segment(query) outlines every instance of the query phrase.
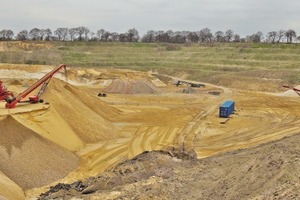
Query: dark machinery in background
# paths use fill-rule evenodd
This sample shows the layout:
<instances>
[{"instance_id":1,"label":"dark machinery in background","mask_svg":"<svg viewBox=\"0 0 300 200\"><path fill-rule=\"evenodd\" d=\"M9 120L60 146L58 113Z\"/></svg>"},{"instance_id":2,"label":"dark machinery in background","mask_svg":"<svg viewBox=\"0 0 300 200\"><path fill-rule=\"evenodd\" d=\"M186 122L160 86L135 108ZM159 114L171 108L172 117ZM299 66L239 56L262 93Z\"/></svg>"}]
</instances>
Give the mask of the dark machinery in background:
<instances>
[{"instance_id":1,"label":"dark machinery in background","mask_svg":"<svg viewBox=\"0 0 300 200\"><path fill-rule=\"evenodd\" d=\"M186 84L187 86L194 87L199 87L197 88L201 87L205 87L205 84L195 83L190 82L186 81L178 80L176 83L177 88L179 85Z\"/></svg>"}]
</instances>

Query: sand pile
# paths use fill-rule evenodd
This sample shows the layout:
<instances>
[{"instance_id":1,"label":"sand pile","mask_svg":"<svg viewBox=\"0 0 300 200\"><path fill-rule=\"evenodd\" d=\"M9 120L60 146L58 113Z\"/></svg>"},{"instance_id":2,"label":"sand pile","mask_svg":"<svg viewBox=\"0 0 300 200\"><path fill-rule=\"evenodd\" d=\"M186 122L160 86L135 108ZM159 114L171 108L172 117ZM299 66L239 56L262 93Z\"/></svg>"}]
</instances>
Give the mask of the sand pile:
<instances>
[{"instance_id":1,"label":"sand pile","mask_svg":"<svg viewBox=\"0 0 300 200\"><path fill-rule=\"evenodd\" d=\"M145 94L151 94L159 92L159 89L157 88L151 83L147 81L142 80L132 81L128 81L117 79L110 84L110 85L103 89L103 92L110 93L130 94L144 93Z\"/></svg>"},{"instance_id":2,"label":"sand pile","mask_svg":"<svg viewBox=\"0 0 300 200\"><path fill-rule=\"evenodd\" d=\"M279 94L278 96L294 97L299 97L298 93L292 89L289 89L284 92ZM300 89L300 85L296 86L293 88Z\"/></svg>"},{"instance_id":3,"label":"sand pile","mask_svg":"<svg viewBox=\"0 0 300 200\"><path fill-rule=\"evenodd\" d=\"M0 171L24 189L28 189L41 186L48 184L65 176L79 165L79 158L72 153L49 141L43 138L31 130L19 123L12 116L7 116L2 118L0 124L0 156L1 160L0 165Z\"/></svg>"},{"instance_id":4,"label":"sand pile","mask_svg":"<svg viewBox=\"0 0 300 200\"><path fill-rule=\"evenodd\" d=\"M22 82L16 79L12 81L11 80L10 85L22 85Z\"/></svg>"},{"instance_id":5,"label":"sand pile","mask_svg":"<svg viewBox=\"0 0 300 200\"><path fill-rule=\"evenodd\" d=\"M69 82L71 79L72 85L85 84L93 84L97 83L97 80L100 79L101 73L101 72L96 70L87 68L88 69L75 68L71 67L67 67L67 77ZM56 77L58 77L62 80L66 79L65 78L65 74L63 73L60 73L60 78L59 75L56 75ZM63 72L63 70L61 71ZM76 84L73 84L74 83Z\"/></svg>"},{"instance_id":6,"label":"sand pile","mask_svg":"<svg viewBox=\"0 0 300 200\"><path fill-rule=\"evenodd\" d=\"M299 97L299 96L294 90L290 89L282 93L278 94L278 96L293 97Z\"/></svg>"},{"instance_id":7,"label":"sand pile","mask_svg":"<svg viewBox=\"0 0 300 200\"><path fill-rule=\"evenodd\" d=\"M85 90L84 88L78 88L74 86L67 84L60 80L54 78L49 85L46 92L43 96L44 100L50 103L51 108L55 110L64 120L71 128L78 137L85 143L92 143L104 140L113 138L117 136L114 126L110 122L110 120L120 113L118 110L108 105L100 99L98 98L96 94L91 94L89 90Z\"/></svg>"},{"instance_id":8,"label":"sand pile","mask_svg":"<svg viewBox=\"0 0 300 200\"><path fill-rule=\"evenodd\" d=\"M38 110L31 112L20 112L12 116L0 117L0 156L1 160L0 165L0 196L11 197L13 193L21 193L17 196L22 196L22 189L25 190L43 186L55 181L66 176L69 172L74 171L79 165L79 158L72 153L78 150L87 144L115 138L119 137L115 128L110 122L115 116L120 114L120 111L106 104L87 88L83 87L76 87L68 84L54 77L42 97L49 105L49 109ZM8 82L16 84L16 88L20 89L21 86L14 79ZM19 105L19 110L22 110L23 105ZM19 82L24 84L23 80Z\"/></svg>"}]
</instances>

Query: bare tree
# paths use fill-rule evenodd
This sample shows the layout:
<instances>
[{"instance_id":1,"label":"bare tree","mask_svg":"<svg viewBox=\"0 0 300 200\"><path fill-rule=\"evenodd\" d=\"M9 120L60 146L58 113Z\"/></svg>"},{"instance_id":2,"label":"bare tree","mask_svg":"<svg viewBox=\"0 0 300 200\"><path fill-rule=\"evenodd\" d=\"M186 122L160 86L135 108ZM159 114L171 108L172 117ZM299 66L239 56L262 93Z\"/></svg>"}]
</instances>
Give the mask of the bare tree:
<instances>
[{"instance_id":1,"label":"bare tree","mask_svg":"<svg viewBox=\"0 0 300 200\"><path fill-rule=\"evenodd\" d=\"M216 42L225 42L225 37L223 32L221 31L217 31L215 34L215 38Z\"/></svg>"},{"instance_id":2,"label":"bare tree","mask_svg":"<svg viewBox=\"0 0 300 200\"><path fill-rule=\"evenodd\" d=\"M12 30L6 30L6 39L11 40L13 39L14 33Z\"/></svg>"},{"instance_id":3,"label":"bare tree","mask_svg":"<svg viewBox=\"0 0 300 200\"><path fill-rule=\"evenodd\" d=\"M75 37L78 33L78 32L77 28L72 28L68 30L68 33L70 37L70 40L73 41Z\"/></svg>"},{"instance_id":4,"label":"bare tree","mask_svg":"<svg viewBox=\"0 0 300 200\"><path fill-rule=\"evenodd\" d=\"M185 43L187 40L187 36L186 32L176 31L177 32L173 33L171 40L173 43Z\"/></svg>"},{"instance_id":5,"label":"bare tree","mask_svg":"<svg viewBox=\"0 0 300 200\"><path fill-rule=\"evenodd\" d=\"M27 30L23 30L21 31L17 34L16 39L22 41L28 40L29 36L29 34Z\"/></svg>"},{"instance_id":6,"label":"bare tree","mask_svg":"<svg viewBox=\"0 0 300 200\"><path fill-rule=\"evenodd\" d=\"M212 42L213 36L210 29L209 28L205 28L201 30L200 29L199 36L200 42Z\"/></svg>"},{"instance_id":7,"label":"bare tree","mask_svg":"<svg viewBox=\"0 0 300 200\"><path fill-rule=\"evenodd\" d=\"M155 36L156 40L154 41L159 42L170 42L170 36L167 32L161 31L157 31L156 33L155 31ZM170 34L170 29L169 32Z\"/></svg>"},{"instance_id":8,"label":"bare tree","mask_svg":"<svg viewBox=\"0 0 300 200\"><path fill-rule=\"evenodd\" d=\"M41 30L37 28L33 28L31 31L30 29L29 36L32 40L39 40L40 38L40 34Z\"/></svg>"},{"instance_id":9,"label":"bare tree","mask_svg":"<svg viewBox=\"0 0 300 200\"><path fill-rule=\"evenodd\" d=\"M5 40L5 31L7 30L1 30L0 33L0 40Z\"/></svg>"},{"instance_id":10,"label":"bare tree","mask_svg":"<svg viewBox=\"0 0 300 200\"><path fill-rule=\"evenodd\" d=\"M102 41L103 36L105 32L105 30L103 29L101 29L97 31L97 36L100 41Z\"/></svg>"},{"instance_id":11,"label":"bare tree","mask_svg":"<svg viewBox=\"0 0 300 200\"><path fill-rule=\"evenodd\" d=\"M44 35L45 37L46 33L44 29L41 29L39 33L39 37L40 39L38 40L44 40Z\"/></svg>"},{"instance_id":12,"label":"bare tree","mask_svg":"<svg viewBox=\"0 0 300 200\"><path fill-rule=\"evenodd\" d=\"M142 38L142 42L150 43L154 43L155 41L155 31L151 30L147 32Z\"/></svg>"},{"instance_id":13,"label":"bare tree","mask_svg":"<svg viewBox=\"0 0 300 200\"><path fill-rule=\"evenodd\" d=\"M277 43L281 42L281 41L283 38L285 34L285 31L283 30L279 30L277 34Z\"/></svg>"},{"instance_id":14,"label":"bare tree","mask_svg":"<svg viewBox=\"0 0 300 200\"><path fill-rule=\"evenodd\" d=\"M88 35L90 32L89 28L85 27L84 28L83 32L85 36L85 37L86 42L89 38L88 37Z\"/></svg>"},{"instance_id":15,"label":"bare tree","mask_svg":"<svg viewBox=\"0 0 300 200\"><path fill-rule=\"evenodd\" d=\"M119 41L119 34L117 32L113 32L109 35L111 36L111 40L117 42L115 41Z\"/></svg>"},{"instance_id":16,"label":"bare tree","mask_svg":"<svg viewBox=\"0 0 300 200\"><path fill-rule=\"evenodd\" d=\"M225 33L225 40L226 42L230 42L232 39L234 35L234 32L233 31L229 29L229 31L228 29Z\"/></svg>"},{"instance_id":17,"label":"bare tree","mask_svg":"<svg viewBox=\"0 0 300 200\"><path fill-rule=\"evenodd\" d=\"M233 42L241 42L241 39L239 34L235 34L233 37Z\"/></svg>"},{"instance_id":18,"label":"bare tree","mask_svg":"<svg viewBox=\"0 0 300 200\"><path fill-rule=\"evenodd\" d=\"M187 36L187 40L190 42L197 43L199 40L199 35L195 32L189 32Z\"/></svg>"},{"instance_id":19,"label":"bare tree","mask_svg":"<svg viewBox=\"0 0 300 200\"><path fill-rule=\"evenodd\" d=\"M59 41L63 40L64 41L66 40L68 33L68 28L57 28L54 32L54 33L58 38Z\"/></svg>"},{"instance_id":20,"label":"bare tree","mask_svg":"<svg viewBox=\"0 0 300 200\"><path fill-rule=\"evenodd\" d=\"M105 42L109 41L109 39L111 35L112 34L108 31L102 30L104 31L101 36L101 39L100 40Z\"/></svg>"},{"instance_id":21,"label":"bare tree","mask_svg":"<svg viewBox=\"0 0 300 200\"><path fill-rule=\"evenodd\" d=\"M95 37L96 33L92 31L88 34L90 35L90 40L93 41L97 41L97 37Z\"/></svg>"},{"instance_id":22,"label":"bare tree","mask_svg":"<svg viewBox=\"0 0 300 200\"><path fill-rule=\"evenodd\" d=\"M290 29L286 31L285 34L285 35L287 39L287 43L292 43L294 38L298 37L296 36L296 32L294 30Z\"/></svg>"},{"instance_id":23,"label":"bare tree","mask_svg":"<svg viewBox=\"0 0 300 200\"><path fill-rule=\"evenodd\" d=\"M138 31L134 28L130 29L129 29L127 33L128 42L138 42L139 38L139 34Z\"/></svg>"},{"instance_id":24,"label":"bare tree","mask_svg":"<svg viewBox=\"0 0 300 200\"><path fill-rule=\"evenodd\" d=\"M267 36L267 40L272 43L275 43L275 41L278 36L276 31L270 31L272 32L268 32Z\"/></svg>"},{"instance_id":25,"label":"bare tree","mask_svg":"<svg viewBox=\"0 0 300 200\"><path fill-rule=\"evenodd\" d=\"M122 42L126 42L127 40L127 35L125 33L121 33L120 35L119 33L119 41Z\"/></svg>"},{"instance_id":26,"label":"bare tree","mask_svg":"<svg viewBox=\"0 0 300 200\"><path fill-rule=\"evenodd\" d=\"M45 34L46 35L45 40L49 41L52 35L52 31L48 28L44 30Z\"/></svg>"},{"instance_id":27,"label":"bare tree","mask_svg":"<svg viewBox=\"0 0 300 200\"><path fill-rule=\"evenodd\" d=\"M255 35L254 43L255 42L257 42L258 43L263 41L264 37L262 32L260 31L258 31Z\"/></svg>"},{"instance_id":28,"label":"bare tree","mask_svg":"<svg viewBox=\"0 0 300 200\"><path fill-rule=\"evenodd\" d=\"M178 32L175 33L173 30L169 30L164 33L169 36L168 37L169 40L165 42L172 42L172 38L175 37L176 34L181 34Z\"/></svg>"},{"instance_id":29,"label":"bare tree","mask_svg":"<svg viewBox=\"0 0 300 200\"><path fill-rule=\"evenodd\" d=\"M3 29L5 30L0 31L0 40L12 40L13 36L14 36L14 32L11 30L7 30Z\"/></svg>"},{"instance_id":30,"label":"bare tree","mask_svg":"<svg viewBox=\"0 0 300 200\"><path fill-rule=\"evenodd\" d=\"M260 31L259 31L256 33L246 37L246 41L249 42L260 43L263 39L263 33Z\"/></svg>"},{"instance_id":31,"label":"bare tree","mask_svg":"<svg viewBox=\"0 0 300 200\"><path fill-rule=\"evenodd\" d=\"M83 26L81 26L77 28L77 32L79 36L78 38L81 42L83 39L82 35L83 37L83 35L88 36L86 35L90 32L88 28Z\"/></svg>"}]
</instances>

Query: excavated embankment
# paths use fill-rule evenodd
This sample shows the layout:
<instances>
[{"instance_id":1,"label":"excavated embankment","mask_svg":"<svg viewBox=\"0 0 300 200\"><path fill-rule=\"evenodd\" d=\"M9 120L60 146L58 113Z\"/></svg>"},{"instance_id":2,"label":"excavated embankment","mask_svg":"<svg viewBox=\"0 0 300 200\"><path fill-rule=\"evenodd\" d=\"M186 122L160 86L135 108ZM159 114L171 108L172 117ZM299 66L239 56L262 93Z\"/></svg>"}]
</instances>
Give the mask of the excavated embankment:
<instances>
[{"instance_id":1,"label":"excavated embankment","mask_svg":"<svg viewBox=\"0 0 300 200\"><path fill-rule=\"evenodd\" d=\"M40 199L89 199L189 199L289 199L299 199L300 195L299 190L299 171L300 167L299 156L300 144L299 146L300 134L297 135L249 149L239 150L199 160L195 159L195 153L191 151L188 152L183 149L175 149L160 151L145 152L132 159L121 163L96 177L92 177L84 181L78 181L72 184L58 184L46 192L40 195Z\"/></svg>"},{"instance_id":2,"label":"excavated embankment","mask_svg":"<svg viewBox=\"0 0 300 200\"><path fill-rule=\"evenodd\" d=\"M42 186L48 184L65 176L79 165L79 159L77 156L63 148L47 140L21 124L11 116L2 117L0 124L0 155L1 159L0 166L0 170L8 177L24 189L28 189Z\"/></svg>"}]
</instances>

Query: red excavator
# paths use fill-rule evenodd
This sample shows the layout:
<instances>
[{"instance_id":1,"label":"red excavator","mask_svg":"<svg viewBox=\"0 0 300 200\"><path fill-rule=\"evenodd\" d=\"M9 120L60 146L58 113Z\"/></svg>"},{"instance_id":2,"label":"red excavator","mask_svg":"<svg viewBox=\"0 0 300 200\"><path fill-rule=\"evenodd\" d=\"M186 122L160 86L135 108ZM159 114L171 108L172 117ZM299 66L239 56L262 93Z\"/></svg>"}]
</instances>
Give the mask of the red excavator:
<instances>
[{"instance_id":1,"label":"red excavator","mask_svg":"<svg viewBox=\"0 0 300 200\"><path fill-rule=\"evenodd\" d=\"M7 108L13 108L15 107L17 103L27 102L32 103L43 102L43 101L40 97L44 92L53 75L63 68L65 69L65 75L66 73L66 65L60 65L62 66L57 67L48 73L31 86L15 97L13 93L7 90L7 89L2 82L1 80L0 83L0 100L4 100L7 102L5 106ZM23 99L27 96L33 91L41 85L42 85L37 95L29 96L29 99L26 101L20 101Z\"/></svg>"},{"instance_id":2,"label":"red excavator","mask_svg":"<svg viewBox=\"0 0 300 200\"><path fill-rule=\"evenodd\" d=\"M7 89L1 80L0 81L0 101L5 100L8 102L11 98L15 98L14 97L13 93L7 90Z\"/></svg>"}]
</instances>

